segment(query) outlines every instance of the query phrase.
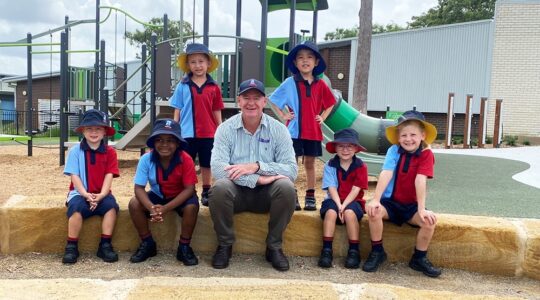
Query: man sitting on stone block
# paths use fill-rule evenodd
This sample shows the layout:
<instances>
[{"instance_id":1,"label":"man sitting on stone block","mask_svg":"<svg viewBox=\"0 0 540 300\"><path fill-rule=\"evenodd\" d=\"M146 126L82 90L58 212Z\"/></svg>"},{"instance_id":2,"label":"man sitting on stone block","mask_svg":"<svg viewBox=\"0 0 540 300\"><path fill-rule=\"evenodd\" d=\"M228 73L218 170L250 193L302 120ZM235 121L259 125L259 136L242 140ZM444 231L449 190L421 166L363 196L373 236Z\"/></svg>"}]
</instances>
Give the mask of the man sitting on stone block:
<instances>
[{"instance_id":1,"label":"man sitting on stone block","mask_svg":"<svg viewBox=\"0 0 540 300\"><path fill-rule=\"evenodd\" d=\"M295 208L296 191L293 183L297 176L297 166L293 146L286 127L282 123L263 113L267 100L263 84L256 79L249 79L240 84L237 100L241 112L225 121L217 128L211 159L211 171L216 181L209 193L209 207L218 241L218 246L212 260L212 266L217 269L227 268L232 252L232 246L235 240L233 225L233 217L235 213L247 211L258 213L269 213L266 258L276 270L285 271L289 269L289 263L282 250L282 236L291 218Z\"/></svg>"}]
</instances>

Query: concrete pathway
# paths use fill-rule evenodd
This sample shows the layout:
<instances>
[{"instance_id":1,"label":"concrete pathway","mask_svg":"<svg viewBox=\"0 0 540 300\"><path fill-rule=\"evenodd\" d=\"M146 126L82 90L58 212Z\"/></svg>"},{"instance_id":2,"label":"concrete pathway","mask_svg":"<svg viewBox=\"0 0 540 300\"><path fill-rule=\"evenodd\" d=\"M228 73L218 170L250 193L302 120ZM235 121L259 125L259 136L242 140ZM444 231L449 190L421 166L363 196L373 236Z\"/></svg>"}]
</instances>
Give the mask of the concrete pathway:
<instances>
[{"instance_id":1,"label":"concrete pathway","mask_svg":"<svg viewBox=\"0 0 540 300\"><path fill-rule=\"evenodd\" d=\"M515 180L540 189L540 146L528 146L526 147L503 148L485 149L433 149L434 153L468 155L493 157L521 161L529 164L530 166L528 170L515 174L512 178Z\"/></svg>"}]
</instances>

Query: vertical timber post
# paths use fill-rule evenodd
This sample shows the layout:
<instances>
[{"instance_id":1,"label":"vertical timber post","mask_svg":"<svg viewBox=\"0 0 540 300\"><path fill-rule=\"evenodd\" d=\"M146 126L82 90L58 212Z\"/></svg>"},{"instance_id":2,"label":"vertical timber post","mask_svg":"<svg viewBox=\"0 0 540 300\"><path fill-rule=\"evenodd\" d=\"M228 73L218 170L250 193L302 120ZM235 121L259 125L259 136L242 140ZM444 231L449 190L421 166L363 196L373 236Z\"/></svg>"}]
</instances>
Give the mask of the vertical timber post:
<instances>
[{"instance_id":1,"label":"vertical timber post","mask_svg":"<svg viewBox=\"0 0 540 300\"><path fill-rule=\"evenodd\" d=\"M453 113L454 101L454 93L449 93L448 98L448 107L447 114L446 131L445 144L445 148L448 149L452 147L452 139L453 121L453 117L454 111Z\"/></svg>"}]
</instances>

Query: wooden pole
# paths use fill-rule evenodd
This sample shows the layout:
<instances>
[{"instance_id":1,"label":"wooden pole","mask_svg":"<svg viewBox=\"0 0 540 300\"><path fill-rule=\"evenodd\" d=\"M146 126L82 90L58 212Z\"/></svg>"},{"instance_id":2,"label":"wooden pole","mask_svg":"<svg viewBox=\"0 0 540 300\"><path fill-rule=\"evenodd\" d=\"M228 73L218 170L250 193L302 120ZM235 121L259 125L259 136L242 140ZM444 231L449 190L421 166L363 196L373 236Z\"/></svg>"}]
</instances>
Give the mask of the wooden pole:
<instances>
[{"instance_id":1,"label":"wooden pole","mask_svg":"<svg viewBox=\"0 0 540 300\"><path fill-rule=\"evenodd\" d=\"M452 136L453 116L453 111L454 93L449 93L448 98L448 109L447 114L446 131L445 144L445 148L448 149L452 147Z\"/></svg>"},{"instance_id":2,"label":"wooden pole","mask_svg":"<svg viewBox=\"0 0 540 300\"><path fill-rule=\"evenodd\" d=\"M502 128L502 114L501 116L502 108L502 99L497 99L496 101L495 114L494 133L493 140L493 145L494 149L499 147L501 142Z\"/></svg>"},{"instance_id":3,"label":"wooden pole","mask_svg":"<svg viewBox=\"0 0 540 300\"><path fill-rule=\"evenodd\" d=\"M486 105L488 98L486 97L481 97L480 106L479 124L478 137L478 148L484 148L486 135L487 109L486 111L487 105Z\"/></svg>"},{"instance_id":4,"label":"wooden pole","mask_svg":"<svg viewBox=\"0 0 540 300\"><path fill-rule=\"evenodd\" d=\"M472 112L472 105L473 95L471 94L467 94L466 99L465 123L464 126L464 134L463 147L464 149L471 148L471 144L470 142L471 138L471 134Z\"/></svg>"}]
</instances>

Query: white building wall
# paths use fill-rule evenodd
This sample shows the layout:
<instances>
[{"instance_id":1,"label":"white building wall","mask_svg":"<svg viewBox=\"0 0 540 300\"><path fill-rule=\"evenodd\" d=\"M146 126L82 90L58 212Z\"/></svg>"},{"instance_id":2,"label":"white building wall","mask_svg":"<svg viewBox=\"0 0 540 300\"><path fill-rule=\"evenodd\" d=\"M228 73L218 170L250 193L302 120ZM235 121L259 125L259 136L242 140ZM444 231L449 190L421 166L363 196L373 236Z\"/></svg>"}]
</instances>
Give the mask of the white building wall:
<instances>
[{"instance_id":1,"label":"white building wall","mask_svg":"<svg viewBox=\"0 0 540 300\"><path fill-rule=\"evenodd\" d=\"M517 135L540 136L540 0L498 0L495 16L495 29L490 92L488 123L488 134L493 135L494 112L496 99L503 99L502 117L503 121L503 135Z\"/></svg>"}]
</instances>

